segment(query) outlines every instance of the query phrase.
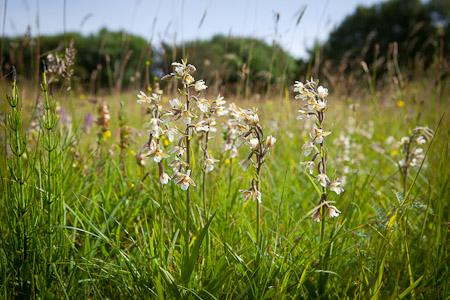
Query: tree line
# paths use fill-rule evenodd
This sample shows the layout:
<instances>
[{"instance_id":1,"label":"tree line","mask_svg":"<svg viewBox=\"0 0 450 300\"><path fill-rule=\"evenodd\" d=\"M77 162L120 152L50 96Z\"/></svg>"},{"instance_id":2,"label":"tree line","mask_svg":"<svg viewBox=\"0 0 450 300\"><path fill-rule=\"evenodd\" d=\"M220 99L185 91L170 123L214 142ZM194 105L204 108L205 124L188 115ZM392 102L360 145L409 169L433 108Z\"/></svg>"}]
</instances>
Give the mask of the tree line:
<instances>
[{"instance_id":1,"label":"tree line","mask_svg":"<svg viewBox=\"0 0 450 300\"><path fill-rule=\"evenodd\" d=\"M227 91L244 94L252 91L269 92L278 87L285 87L286 83L313 75L323 78L333 84L341 79L330 74L345 76L351 73L364 74L365 71L377 69L379 75L389 70L389 61L395 60L396 64L409 70L419 69L424 70L437 63L441 65L443 77L448 75L448 57L450 46L450 2L443 0L433 0L426 2L415 0L392 0L369 6L359 6L333 30L326 41L315 44L308 52L310 56L306 59L296 59L275 42L271 44L255 38L218 35L206 40L196 40L174 45L169 44L151 45L145 38L124 32L114 32L103 29L94 34L86 35L71 33L34 37L28 35L13 37L3 37L1 66L2 74L7 74L13 64L20 75L28 79L37 79L41 62L50 54L61 53L73 41L77 53L74 68L74 80L76 84L94 92L100 89L120 90L125 87L146 85L154 76L167 72L172 61L186 57L196 65L201 76L210 80L212 86L225 86Z\"/></svg>"}]
</instances>

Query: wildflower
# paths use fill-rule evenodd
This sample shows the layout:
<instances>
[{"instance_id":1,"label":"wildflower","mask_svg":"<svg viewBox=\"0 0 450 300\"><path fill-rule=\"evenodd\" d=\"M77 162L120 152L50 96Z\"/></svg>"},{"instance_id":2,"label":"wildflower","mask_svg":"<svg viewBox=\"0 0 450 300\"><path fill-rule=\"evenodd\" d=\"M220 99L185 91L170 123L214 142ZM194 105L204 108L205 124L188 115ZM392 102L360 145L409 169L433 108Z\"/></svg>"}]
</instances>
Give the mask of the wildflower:
<instances>
[{"instance_id":1,"label":"wildflower","mask_svg":"<svg viewBox=\"0 0 450 300\"><path fill-rule=\"evenodd\" d=\"M305 171L309 171L309 174L313 175L316 164L315 161L318 160L317 165L318 172L316 179L323 189L319 205L312 214L313 221L320 221L321 217L321 209L325 209L330 217L335 217L339 215L339 210L335 207L328 204L327 199L327 188L339 195L343 190L341 180L330 181L326 173L327 154L325 146L324 138L332 133L323 129L324 114L326 110L327 106L328 89L318 85L318 81L311 80L304 83L296 81L294 87L294 92L299 93L294 97L303 101L301 108L298 111L299 114L297 119L302 119L315 118L315 124L310 135L310 140L305 143L302 147L303 153L306 156L313 155L310 161L303 163L306 166ZM350 160L349 153L344 152L344 159ZM344 136L344 145L347 141Z\"/></svg>"},{"instance_id":2,"label":"wildflower","mask_svg":"<svg viewBox=\"0 0 450 300\"><path fill-rule=\"evenodd\" d=\"M276 141L276 138L272 136L268 136L266 139L266 147L268 148L272 148Z\"/></svg>"},{"instance_id":3,"label":"wildflower","mask_svg":"<svg viewBox=\"0 0 450 300\"><path fill-rule=\"evenodd\" d=\"M341 212L334 206L330 206L332 205L328 206L327 205L327 209L329 217L337 217L339 216Z\"/></svg>"},{"instance_id":4,"label":"wildflower","mask_svg":"<svg viewBox=\"0 0 450 300\"><path fill-rule=\"evenodd\" d=\"M297 93L301 93L304 89L304 85L303 83L299 81L295 81L294 86L294 92Z\"/></svg>"},{"instance_id":5,"label":"wildflower","mask_svg":"<svg viewBox=\"0 0 450 300\"><path fill-rule=\"evenodd\" d=\"M184 147L176 146L170 151L170 153L175 154L176 157L180 157L184 155L185 151Z\"/></svg>"},{"instance_id":6,"label":"wildflower","mask_svg":"<svg viewBox=\"0 0 450 300\"><path fill-rule=\"evenodd\" d=\"M341 212L334 206L329 203L331 202L325 201L315 208L311 216L314 222L320 222L322 217L321 212L323 209L325 213L325 214L329 216L331 218L337 217L339 216Z\"/></svg>"},{"instance_id":7,"label":"wildflower","mask_svg":"<svg viewBox=\"0 0 450 300\"><path fill-rule=\"evenodd\" d=\"M330 181L327 175L322 173L320 174L318 174L317 177L318 180L321 185L322 186L326 188L328 184Z\"/></svg>"},{"instance_id":8,"label":"wildflower","mask_svg":"<svg viewBox=\"0 0 450 300\"><path fill-rule=\"evenodd\" d=\"M184 84L189 85L193 83L194 81L194 77L192 75L188 74L186 76L185 74L184 81L183 79Z\"/></svg>"},{"instance_id":9,"label":"wildflower","mask_svg":"<svg viewBox=\"0 0 450 300\"><path fill-rule=\"evenodd\" d=\"M145 165L145 161L146 155L142 153L138 153L136 156L136 161L138 165L143 166Z\"/></svg>"},{"instance_id":10,"label":"wildflower","mask_svg":"<svg viewBox=\"0 0 450 300\"><path fill-rule=\"evenodd\" d=\"M313 221L316 222L320 222L321 218L321 214L320 209L321 208L317 209L313 212L312 217Z\"/></svg>"},{"instance_id":11,"label":"wildflower","mask_svg":"<svg viewBox=\"0 0 450 300\"><path fill-rule=\"evenodd\" d=\"M302 147L303 151L303 155L305 156L309 156L312 152L314 149L317 153L317 148L315 146L312 142L306 142Z\"/></svg>"},{"instance_id":12,"label":"wildflower","mask_svg":"<svg viewBox=\"0 0 450 300\"><path fill-rule=\"evenodd\" d=\"M191 124L192 120L195 116L194 114L187 110L183 110L182 115L182 119L183 123L187 125Z\"/></svg>"},{"instance_id":13,"label":"wildflower","mask_svg":"<svg viewBox=\"0 0 450 300\"><path fill-rule=\"evenodd\" d=\"M209 111L210 107L209 103L207 99L202 98L198 100L197 101L197 105L200 111L204 113L207 113Z\"/></svg>"},{"instance_id":14,"label":"wildflower","mask_svg":"<svg viewBox=\"0 0 450 300\"><path fill-rule=\"evenodd\" d=\"M324 132L323 129L315 127L312 129L314 130L314 134L313 139L316 143L321 144L323 143L323 138L332 133L330 132Z\"/></svg>"},{"instance_id":15,"label":"wildflower","mask_svg":"<svg viewBox=\"0 0 450 300\"><path fill-rule=\"evenodd\" d=\"M174 98L170 100L169 99L169 103L172 109L176 109L177 110L182 108L182 104L180 100L178 98Z\"/></svg>"},{"instance_id":16,"label":"wildflower","mask_svg":"<svg viewBox=\"0 0 450 300\"><path fill-rule=\"evenodd\" d=\"M249 144L251 148L251 149L256 150L258 148L259 144L259 140L256 138L252 138L249 140Z\"/></svg>"},{"instance_id":17,"label":"wildflower","mask_svg":"<svg viewBox=\"0 0 450 300\"><path fill-rule=\"evenodd\" d=\"M403 100L399 99L396 103L397 108L403 108L405 106L405 102Z\"/></svg>"},{"instance_id":18,"label":"wildflower","mask_svg":"<svg viewBox=\"0 0 450 300\"><path fill-rule=\"evenodd\" d=\"M212 172L214 168L214 164L219 161L210 157L205 160L205 172Z\"/></svg>"},{"instance_id":19,"label":"wildflower","mask_svg":"<svg viewBox=\"0 0 450 300\"><path fill-rule=\"evenodd\" d=\"M199 80L195 82L194 88L197 92L207 89L207 86L206 86L204 81L203 80Z\"/></svg>"},{"instance_id":20,"label":"wildflower","mask_svg":"<svg viewBox=\"0 0 450 300\"><path fill-rule=\"evenodd\" d=\"M328 89L323 87L324 86L319 86L317 89L318 96L321 98L326 98L328 95Z\"/></svg>"},{"instance_id":21,"label":"wildflower","mask_svg":"<svg viewBox=\"0 0 450 300\"><path fill-rule=\"evenodd\" d=\"M342 187L342 181L340 179L336 179L330 183L330 190L334 192L339 195L340 194L344 191Z\"/></svg>"},{"instance_id":22,"label":"wildflower","mask_svg":"<svg viewBox=\"0 0 450 300\"><path fill-rule=\"evenodd\" d=\"M419 136L418 138L417 136L416 142L418 145L422 145L426 143L427 142L425 138L423 136Z\"/></svg>"},{"instance_id":23,"label":"wildflower","mask_svg":"<svg viewBox=\"0 0 450 300\"><path fill-rule=\"evenodd\" d=\"M160 181L162 185L166 185L169 182L170 178L168 174L164 172L160 175Z\"/></svg>"},{"instance_id":24,"label":"wildflower","mask_svg":"<svg viewBox=\"0 0 450 300\"><path fill-rule=\"evenodd\" d=\"M195 182L194 182L190 176L191 171L189 170L188 169L186 174L184 174L179 172L175 174L175 182L180 186L182 190L186 190L191 186L196 186Z\"/></svg>"},{"instance_id":25,"label":"wildflower","mask_svg":"<svg viewBox=\"0 0 450 300\"><path fill-rule=\"evenodd\" d=\"M261 203L261 197L262 199L261 192L256 189L257 188L253 186L248 189L244 190L240 190L241 194L242 193L244 200L244 202L247 202L249 200L258 201L256 202Z\"/></svg>"},{"instance_id":26,"label":"wildflower","mask_svg":"<svg viewBox=\"0 0 450 300\"><path fill-rule=\"evenodd\" d=\"M208 125L207 121L203 120L201 121L196 124L195 125L195 130L198 132L208 132L210 130L209 123Z\"/></svg>"},{"instance_id":27,"label":"wildflower","mask_svg":"<svg viewBox=\"0 0 450 300\"><path fill-rule=\"evenodd\" d=\"M315 164L315 162L313 161L308 161L303 163L308 171L309 171L309 174L312 175L314 170Z\"/></svg>"},{"instance_id":28,"label":"wildflower","mask_svg":"<svg viewBox=\"0 0 450 300\"><path fill-rule=\"evenodd\" d=\"M140 104L150 104L152 101L150 97L146 95L143 91L140 91L138 95L137 96L138 98L137 103Z\"/></svg>"},{"instance_id":29,"label":"wildflower","mask_svg":"<svg viewBox=\"0 0 450 300\"><path fill-rule=\"evenodd\" d=\"M103 132L102 135L104 141L105 141L111 138L112 134L110 130L107 130Z\"/></svg>"},{"instance_id":30,"label":"wildflower","mask_svg":"<svg viewBox=\"0 0 450 300\"><path fill-rule=\"evenodd\" d=\"M153 157L154 162L158 163L162 161L161 160L168 157L168 155L161 150L159 146L160 145L157 145L153 147L148 154L148 156Z\"/></svg>"}]
</instances>

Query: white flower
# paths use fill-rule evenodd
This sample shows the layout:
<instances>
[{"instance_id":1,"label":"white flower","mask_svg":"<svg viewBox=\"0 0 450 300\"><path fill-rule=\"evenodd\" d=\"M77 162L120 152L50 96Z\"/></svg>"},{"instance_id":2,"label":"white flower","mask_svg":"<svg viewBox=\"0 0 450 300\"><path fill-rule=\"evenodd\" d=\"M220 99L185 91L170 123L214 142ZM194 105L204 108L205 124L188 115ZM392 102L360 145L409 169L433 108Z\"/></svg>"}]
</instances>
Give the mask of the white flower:
<instances>
[{"instance_id":1,"label":"white flower","mask_svg":"<svg viewBox=\"0 0 450 300\"><path fill-rule=\"evenodd\" d=\"M174 71L178 76L182 76L184 72L184 70L185 68L183 64L177 62L173 62L172 65L174 67Z\"/></svg>"},{"instance_id":2,"label":"white flower","mask_svg":"<svg viewBox=\"0 0 450 300\"><path fill-rule=\"evenodd\" d=\"M191 112L187 110L183 110L182 115L182 120L185 125L187 125L191 124L192 120L192 119L194 116Z\"/></svg>"},{"instance_id":3,"label":"white flower","mask_svg":"<svg viewBox=\"0 0 450 300\"><path fill-rule=\"evenodd\" d=\"M166 135L169 141L172 142L173 142L175 137L178 133L177 129L175 128L170 128L166 131Z\"/></svg>"},{"instance_id":4,"label":"white flower","mask_svg":"<svg viewBox=\"0 0 450 300\"><path fill-rule=\"evenodd\" d=\"M328 207L327 205L327 210L329 217L338 217L340 214L341 213L335 206L329 205Z\"/></svg>"},{"instance_id":5,"label":"white flower","mask_svg":"<svg viewBox=\"0 0 450 300\"><path fill-rule=\"evenodd\" d=\"M324 86L319 86L317 89L318 95L319 97L324 98L328 96L328 89L323 87Z\"/></svg>"},{"instance_id":6,"label":"white flower","mask_svg":"<svg viewBox=\"0 0 450 300\"><path fill-rule=\"evenodd\" d=\"M249 144L252 149L255 150L258 148L259 144L259 140L256 138L252 138L249 140Z\"/></svg>"},{"instance_id":7,"label":"white flower","mask_svg":"<svg viewBox=\"0 0 450 300\"><path fill-rule=\"evenodd\" d=\"M409 137L402 137L400 141L400 144L403 145L409 143L410 140Z\"/></svg>"},{"instance_id":8,"label":"white flower","mask_svg":"<svg viewBox=\"0 0 450 300\"><path fill-rule=\"evenodd\" d=\"M176 146L171 150L170 151L171 154L175 154L175 156L179 157L183 156L185 152L185 148L184 147Z\"/></svg>"},{"instance_id":9,"label":"white flower","mask_svg":"<svg viewBox=\"0 0 450 300\"><path fill-rule=\"evenodd\" d=\"M302 147L304 156L308 156L313 152L311 151L316 150L317 153L317 151L315 145L311 142L306 142Z\"/></svg>"},{"instance_id":10,"label":"white flower","mask_svg":"<svg viewBox=\"0 0 450 300\"><path fill-rule=\"evenodd\" d=\"M197 105L200 111L204 113L208 112L210 108L210 107L209 103L207 99L202 98L197 101Z\"/></svg>"},{"instance_id":11,"label":"white flower","mask_svg":"<svg viewBox=\"0 0 450 300\"><path fill-rule=\"evenodd\" d=\"M314 161L309 161L302 163L303 164L307 167L305 168L308 169L310 175L314 174L313 173L314 168L315 164Z\"/></svg>"},{"instance_id":12,"label":"white flower","mask_svg":"<svg viewBox=\"0 0 450 300\"><path fill-rule=\"evenodd\" d=\"M261 203L261 192L256 189L256 187L252 187L246 190L241 190L239 191L243 194L244 200L244 202L246 202L250 199L254 201L259 201L257 202Z\"/></svg>"},{"instance_id":13,"label":"white flower","mask_svg":"<svg viewBox=\"0 0 450 300\"><path fill-rule=\"evenodd\" d=\"M302 92L304 88L304 84L303 83L299 81L295 81L294 86L294 92L299 93L301 93Z\"/></svg>"},{"instance_id":14,"label":"white flower","mask_svg":"<svg viewBox=\"0 0 450 300\"><path fill-rule=\"evenodd\" d=\"M341 185L342 185L342 181L340 179L336 179L330 183L330 190L334 192L339 195L340 194L344 191L344 190Z\"/></svg>"},{"instance_id":15,"label":"white flower","mask_svg":"<svg viewBox=\"0 0 450 300\"><path fill-rule=\"evenodd\" d=\"M421 148L416 148L414 152L415 155L417 156L421 156L423 154L424 150Z\"/></svg>"},{"instance_id":16,"label":"white flower","mask_svg":"<svg viewBox=\"0 0 450 300\"><path fill-rule=\"evenodd\" d=\"M416 143L419 145L425 144L426 143L426 139L422 136L420 136L416 139Z\"/></svg>"},{"instance_id":17,"label":"white flower","mask_svg":"<svg viewBox=\"0 0 450 300\"><path fill-rule=\"evenodd\" d=\"M168 155L161 150L159 146L156 146L154 150L150 152L149 156L153 157L154 162L158 163L162 161L161 160L168 157Z\"/></svg>"},{"instance_id":18,"label":"white flower","mask_svg":"<svg viewBox=\"0 0 450 300\"><path fill-rule=\"evenodd\" d=\"M169 103L172 109L177 109L175 110L181 109L182 105L181 101L177 98L172 98L174 99L169 100Z\"/></svg>"},{"instance_id":19,"label":"white flower","mask_svg":"<svg viewBox=\"0 0 450 300\"><path fill-rule=\"evenodd\" d=\"M214 170L214 166L215 162L218 162L218 160L211 158L207 158L205 161L205 172L208 173L213 171Z\"/></svg>"},{"instance_id":20,"label":"white flower","mask_svg":"<svg viewBox=\"0 0 450 300\"><path fill-rule=\"evenodd\" d=\"M151 97L148 96L142 91L141 90L137 96L138 98L137 103L140 104L150 104L152 100L151 101Z\"/></svg>"},{"instance_id":21,"label":"white flower","mask_svg":"<svg viewBox=\"0 0 450 300\"><path fill-rule=\"evenodd\" d=\"M319 181L320 185L326 188L328 184L330 181L327 175L322 173L323 174L318 174L317 179Z\"/></svg>"},{"instance_id":22,"label":"white flower","mask_svg":"<svg viewBox=\"0 0 450 300\"><path fill-rule=\"evenodd\" d=\"M145 157L146 159L146 155L142 153L140 153L136 155L136 160L138 164L138 165L143 166L144 166L146 162Z\"/></svg>"},{"instance_id":23,"label":"white flower","mask_svg":"<svg viewBox=\"0 0 450 300\"><path fill-rule=\"evenodd\" d=\"M272 148L276 141L276 138L272 136L268 136L266 139L266 144L267 148Z\"/></svg>"},{"instance_id":24,"label":"white flower","mask_svg":"<svg viewBox=\"0 0 450 300\"><path fill-rule=\"evenodd\" d=\"M196 124L195 125L195 130L198 132L208 132L210 129L210 127L208 123L204 120L201 121Z\"/></svg>"},{"instance_id":25,"label":"white flower","mask_svg":"<svg viewBox=\"0 0 450 300\"><path fill-rule=\"evenodd\" d=\"M207 89L207 85L206 87L204 80L199 80L195 82L194 87L196 91L201 91Z\"/></svg>"},{"instance_id":26,"label":"white flower","mask_svg":"<svg viewBox=\"0 0 450 300\"><path fill-rule=\"evenodd\" d=\"M190 176L190 170L188 170L186 174L185 174L178 172L175 176L175 180L177 185L178 184L181 188L182 190L186 190L190 187L188 186L196 186L195 183Z\"/></svg>"},{"instance_id":27,"label":"white flower","mask_svg":"<svg viewBox=\"0 0 450 300\"><path fill-rule=\"evenodd\" d=\"M165 172L161 174L160 177L160 181L162 185L166 185L169 181L170 178L167 173L166 174Z\"/></svg>"},{"instance_id":28,"label":"white flower","mask_svg":"<svg viewBox=\"0 0 450 300\"><path fill-rule=\"evenodd\" d=\"M308 112L302 109L299 109L298 111L299 115L297 116L297 120L302 120L311 118L310 117L310 116Z\"/></svg>"},{"instance_id":29,"label":"white flower","mask_svg":"<svg viewBox=\"0 0 450 300\"><path fill-rule=\"evenodd\" d=\"M312 218L314 222L320 222L321 220L321 207L320 207L316 209L312 215Z\"/></svg>"},{"instance_id":30,"label":"white flower","mask_svg":"<svg viewBox=\"0 0 450 300\"><path fill-rule=\"evenodd\" d=\"M192 84L193 83L195 79L189 74L188 74L184 76L184 83L188 85Z\"/></svg>"},{"instance_id":31,"label":"white flower","mask_svg":"<svg viewBox=\"0 0 450 300\"><path fill-rule=\"evenodd\" d=\"M325 100L318 100L315 105L317 110L320 111L324 111L327 105L327 101Z\"/></svg>"},{"instance_id":32,"label":"white flower","mask_svg":"<svg viewBox=\"0 0 450 300\"><path fill-rule=\"evenodd\" d=\"M316 143L320 144L323 143L323 138L331 134L332 133L328 131L324 132L321 128L314 127L314 134L313 139L314 139Z\"/></svg>"}]
</instances>

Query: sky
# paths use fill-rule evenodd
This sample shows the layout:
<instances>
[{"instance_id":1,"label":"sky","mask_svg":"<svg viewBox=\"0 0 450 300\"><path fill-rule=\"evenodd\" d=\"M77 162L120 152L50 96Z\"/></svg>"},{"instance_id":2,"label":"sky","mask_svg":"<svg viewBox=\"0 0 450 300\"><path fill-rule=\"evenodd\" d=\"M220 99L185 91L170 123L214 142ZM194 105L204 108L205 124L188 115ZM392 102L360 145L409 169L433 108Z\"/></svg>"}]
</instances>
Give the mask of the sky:
<instances>
[{"instance_id":1,"label":"sky","mask_svg":"<svg viewBox=\"0 0 450 300\"><path fill-rule=\"evenodd\" d=\"M216 34L250 36L262 39L270 43L275 40L296 57L306 57L308 48L316 41L325 41L331 30L343 20L345 16L352 13L358 5L371 5L381 0L183 0L1 0L2 33L9 36L24 34L29 26L32 35L76 31L86 34L93 33L104 27L113 30L122 30L142 36L157 46L163 41L171 43L197 39L206 39ZM306 7L300 23L296 26L299 14ZM279 18L277 27L275 21L277 14ZM6 20L4 18L6 5Z\"/></svg>"}]
</instances>

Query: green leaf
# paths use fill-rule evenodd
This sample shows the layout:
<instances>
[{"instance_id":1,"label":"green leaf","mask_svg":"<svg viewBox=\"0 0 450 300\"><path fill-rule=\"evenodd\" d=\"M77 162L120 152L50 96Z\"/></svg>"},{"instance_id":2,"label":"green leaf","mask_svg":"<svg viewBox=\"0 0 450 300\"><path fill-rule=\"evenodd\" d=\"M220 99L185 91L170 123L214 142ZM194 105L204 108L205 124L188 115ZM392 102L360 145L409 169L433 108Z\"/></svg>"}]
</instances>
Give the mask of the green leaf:
<instances>
[{"instance_id":1,"label":"green leaf","mask_svg":"<svg viewBox=\"0 0 450 300\"><path fill-rule=\"evenodd\" d=\"M200 248L205 237L208 231L210 225L215 215L214 213L202 229L200 233L197 237L194 243L193 249L192 249L190 257L186 260L185 261L182 271L182 280L186 283L188 282L191 276L199 256L200 250Z\"/></svg>"}]
</instances>

